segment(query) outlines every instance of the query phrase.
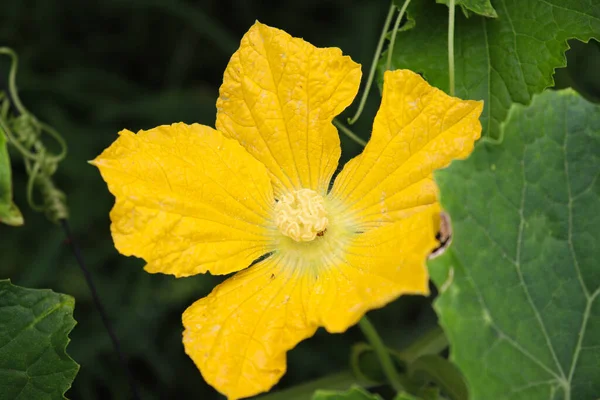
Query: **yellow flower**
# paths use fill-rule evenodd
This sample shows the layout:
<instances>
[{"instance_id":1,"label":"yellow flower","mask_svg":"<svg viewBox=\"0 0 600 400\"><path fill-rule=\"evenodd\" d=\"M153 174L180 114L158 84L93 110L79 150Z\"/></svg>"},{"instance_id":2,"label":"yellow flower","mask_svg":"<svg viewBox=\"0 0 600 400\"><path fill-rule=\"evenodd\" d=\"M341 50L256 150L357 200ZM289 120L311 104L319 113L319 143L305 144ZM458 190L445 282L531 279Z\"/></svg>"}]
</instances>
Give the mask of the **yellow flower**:
<instances>
[{"instance_id":1,"label":"yellow flower","mask_svg":"<svg viewBox=\"0 0 600 400\"><path fill-rule=\"evenodd\" d=\"M371 309L380 307L403 294L428 294L428 275L425 264L427 254L436 246L435 234L439 207L432 170L446 166L452 159L467 157L480 135L482 103L454 98L428 85L418 74L404 70L385 72L382 104L375 119L371 138L362 154L347 163L329 188L340 157L340 138L331 120L350 105L359 87L361 68L337 48L317 48L280 30L257 23L246 33L227 67L217 103L216 130L204 125L179 123L136 133L123 129L119 138L94 161L117 201L110 214L115 247L123 254L144 258L147 272L172 274L180 278L200 273L225 274L240 271L187 309L183 315L185 349L208 383L232 400L268 391L286 371L286 352L321 327L330 332L343 332Z\"/></svg>"}]
</instances>

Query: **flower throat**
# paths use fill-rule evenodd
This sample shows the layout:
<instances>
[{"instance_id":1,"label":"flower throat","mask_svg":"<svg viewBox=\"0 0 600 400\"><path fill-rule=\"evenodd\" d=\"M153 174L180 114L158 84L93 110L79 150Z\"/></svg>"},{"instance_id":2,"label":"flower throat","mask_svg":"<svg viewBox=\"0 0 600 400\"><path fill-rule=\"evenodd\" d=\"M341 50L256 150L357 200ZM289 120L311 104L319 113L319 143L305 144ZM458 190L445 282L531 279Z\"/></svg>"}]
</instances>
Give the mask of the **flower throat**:
<instances>
[{"instance_id":1,"label":"flower throat","mask_svg":"<svg viewBox=\"0 0 600 400\"><path fill-rule=\"evenodd\" d=\"M275 205L275 222L277 226L282 234L289 237L298 242L305 242L314 240L318 236L322 236L328 226L329 221L322 196L316 192L310 189L301 189L290 193L283 195Z\"/></svg>"}]
</instances>

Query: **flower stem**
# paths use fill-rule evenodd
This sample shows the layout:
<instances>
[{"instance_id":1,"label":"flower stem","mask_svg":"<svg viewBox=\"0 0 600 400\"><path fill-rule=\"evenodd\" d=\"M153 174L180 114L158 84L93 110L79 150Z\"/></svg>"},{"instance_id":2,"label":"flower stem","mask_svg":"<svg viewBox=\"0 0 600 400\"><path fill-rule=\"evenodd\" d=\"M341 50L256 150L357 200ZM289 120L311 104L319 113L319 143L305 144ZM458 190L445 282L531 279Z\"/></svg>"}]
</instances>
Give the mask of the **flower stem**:
<instances>
[{"instance_id":1,"label":"flower stem","mask_svg":"<svg viewBox=\"0 0 600 400\"><path fill-rule=\"evenodd\" d=\"M363 147L365 147L367 143L347 127L337 120L335 118L332 123L343 133L355 142L362 146Z\"/></svg>"},{"instance_id":2,"label":"flower stem","mask_svg":"<svg viewBox=\"0 0 600 400\"><path fill-rule=\"evenodd\" d=\"M454 38L455 16L455 0L449 0L448 4L449 10L448 37L448 60L449 82L449 94L454 97L455 94L455 77L454 54Z\"/></svg>"},{"instance_id":3,"label":"flower stem","mask_svg":"<svg viewBox=\"0 0 600 400\"><path fill-rule=\"evenodd\" d=\"M401 384L402 379L399 375L393 363L392 359L376 329L365 315L359 322L359 326L375 352L378 358L384 373L392 387L398 392L399 392L405 389L402 383Z\"/></svg>"},{"instance_id":4,"label":"flower stem","mask_svg":"<svg viewBox=\"0 0 600 400\"><path fill-rule=\"evenodd\" d=\"M394 2L392 0L384 25L374 56L371 66L367 82L365 87L357 110L354 116L348 119L348 124L353 125L357 121L361 114L364 108L370 89L372 85L377 66L378 61L381 54L386 35L389 29L393 15L396 9Z\"/></svg>"},{"instance_id":5,"label":"flower stem","mask_svg":"<svg viewBox=\"0 0 600 400\"><path fill-rule=\"evenodd\" d=\"M392 30L392 34L390 40L390 44L387 51L386 71L391 69L391 62L396 38L400 23L403 18L405 12L411 0L405 0L405 1L396 19L394 26Z\"/></svg>"}]
</instances>

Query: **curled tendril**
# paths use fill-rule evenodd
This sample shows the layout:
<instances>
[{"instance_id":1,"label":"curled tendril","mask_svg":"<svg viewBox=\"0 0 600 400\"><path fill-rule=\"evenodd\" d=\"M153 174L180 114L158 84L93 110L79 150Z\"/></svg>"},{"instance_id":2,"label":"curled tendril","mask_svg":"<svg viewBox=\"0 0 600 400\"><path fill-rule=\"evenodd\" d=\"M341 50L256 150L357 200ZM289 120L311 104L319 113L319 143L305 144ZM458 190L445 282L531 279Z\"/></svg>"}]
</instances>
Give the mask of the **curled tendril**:
<instances>
[{"instance_id":1,"label":"curled tendril","mask_svg":"<svg viewBox=\"0 0 600 400\"><path fill-rule=\"evenodd\" d=\"M37 211L44 211L51 221L57 222L68 217L68 211L65 194L56 187L52 178L57 169L59 162L67 155L67 148L66 143L60 134L52 127L40 121L24 107L18 95L16 84L16 76L18 64L18 57L12 49L0 46L0 54L8 55L11 59L8 84L8 94L0 91L0 129L6 134L8 141L23 157L28 176L27 191L27 197L30 207ZM44 134L52 137L60 145L60 151L57 155L48 151L42 140ZM41 204L36 203L34 193L37 188L43 200ZM11 105L16 112L11 114Z\"/></svg>"}]
</instances>

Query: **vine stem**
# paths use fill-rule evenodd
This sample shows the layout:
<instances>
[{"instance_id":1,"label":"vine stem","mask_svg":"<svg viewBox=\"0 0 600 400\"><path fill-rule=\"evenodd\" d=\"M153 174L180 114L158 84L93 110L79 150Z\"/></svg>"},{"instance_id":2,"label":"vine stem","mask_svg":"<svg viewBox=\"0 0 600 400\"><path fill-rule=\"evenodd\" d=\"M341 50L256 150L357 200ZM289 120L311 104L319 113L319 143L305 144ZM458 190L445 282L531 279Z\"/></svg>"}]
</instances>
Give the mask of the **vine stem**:
<instances>
[{"instance_id":1,"label":"vine stem","mask_svg":"<svg viewBox=\"0 0 600 400\"><path fill-rule=\"evenodd\" d=\"M365 87L357 110L354 116L348 119L348 124L353 125L359 118L364 108L370 89L372 85L377 66L377 63L381 54L387 32L388 32L396 7L393 1L392 1L384 24L374 56L371 65L367 82Z\"/></svg>"},{"instance_id":2,"label":"vine stem","mask_svg":"<svg viewBox=\"0 0 600 400\"><path fill-rule=\"evenodd\" d=\"M116 353L122 366L125 371L132 394L133 400L140 400L139 391L129 368L128 368L124 354L121 349L120 343L117 337L99 296L91 274L89 270L85 265L80 247L74 239L67 219L60 219L60 224L64 232L69 243L75 258L85 278L87 284L92 295L93 300L100 315L105 328L109 335Z\"/></svg>"},{"instance_id":3,"label":"vine stem","mask_svg":"<svg viewBox=\"0 0 600 400\"><path fill-rule=\"evenodd\" d=\"M355 142L364 147L366 146L367 142L362 139L348 128L340 122L334 118L333 123L333 124L343 133Z\"/></svg>"},{"instance_id":4,"label":"vine stem","mask_svg":"<svg viewBox=\"0 0 600 400\"><path fill-rule=\"evenodd\" d=\"M448 60L449 82L449 94L454 97L455 94L455 76L454 53L454 39L455 17L455 0L449 0L448 4L449 10L448 35Z\"/></svg>"},{"instance_id":5,"label":"vine stem","mask_svg":"<svg viewBox=\"0 0 600 400\"><path fill-rule=\"evenodd\" d=\"M387 51L388 52L387 56L386 65L386 71L391 69L391 62L396 38L400 23L411 0L405 0L405 1L396 19L394 26L392 30L392 34L390 40L390 44Z\"/></svg>"},{"instance_id":6,"label":"vine stem","mask_svg":"<svg viewBox=\"0 0 600 400\"><path fill-rule=\"evenodd\" d=\"M375 352L383 370L383 371L391 385L398 393L405 389L402 383L402 379L398 373L393 363L392 359L376 329L365 314L359 322L359 326Z\"/></svg>"}]
</instances>

